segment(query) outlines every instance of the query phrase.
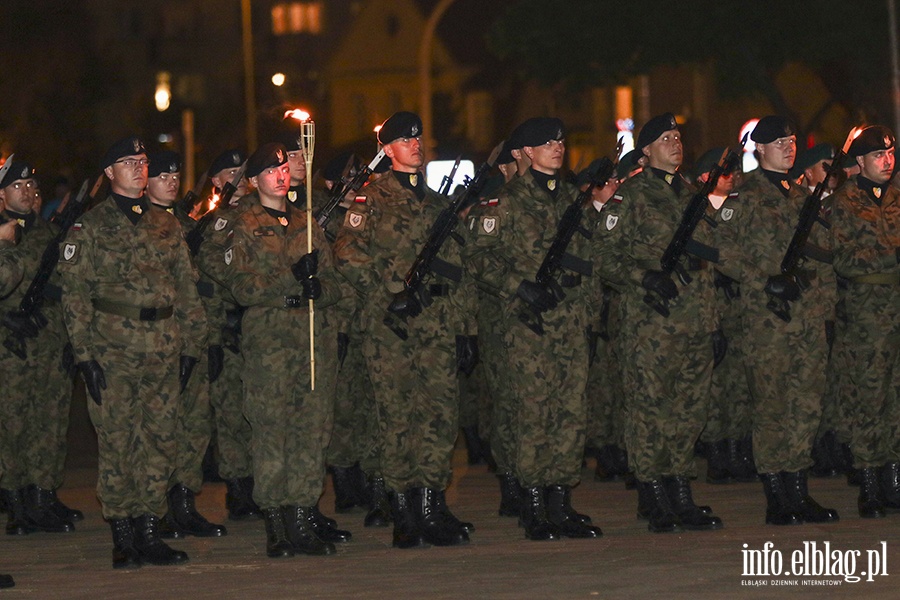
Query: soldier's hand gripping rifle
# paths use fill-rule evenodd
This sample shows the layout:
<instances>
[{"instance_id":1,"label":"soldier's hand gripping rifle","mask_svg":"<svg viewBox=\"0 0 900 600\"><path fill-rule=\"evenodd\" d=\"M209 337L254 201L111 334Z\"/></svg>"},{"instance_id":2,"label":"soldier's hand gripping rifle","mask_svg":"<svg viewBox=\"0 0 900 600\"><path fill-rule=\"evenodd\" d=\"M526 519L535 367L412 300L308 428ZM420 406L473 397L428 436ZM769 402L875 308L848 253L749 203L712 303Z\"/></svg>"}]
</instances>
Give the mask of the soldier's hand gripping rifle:
<instances>
[{"instance_id":1,"label":"soldier's hand gripping rifle","mask_svg":"<svg viewBox=\"0 0 900 600\"><path fill-rule=\"evenodd\" d=\"M583 275L592 275L592 264L566 252L575 234L579 233L588 239L592 238L592 233L581 225L585 206L591 198L594 188L598 186L602 187L613 176L623 145L620 139L615 151L615 160L604 157L591 178L587 188L579 193L575 199L566 209L557 226L557 231L535 277L534 282L524 280L520 288L538 285L539 289L549 293L553 298L548 309L553 307L566 296L556 278L561 269L567 269ZM544 335L542 309L529 302L526 309L521 310L518 317L521 322L538 335Z\"/></svg>"},{"instance_id":2,"label":"soldier's hand gripping rifle","mask_svg":"<svg viewBox=\"0 0 900 600\"><path fill-rule=\"evenodd\" d=\"M27 357L25 344L27 338L36 336L41 329L48 324L40 309L46 294L50 294L52 290L48 288L48 283L58 263L60 256L60 248L70 228L83 213L87 198L89 180L85 180L74 200L67 203L63 211L57 215L56 223L60 231L51 239L43 253L36 273L17 308L3 315L2 323L9 331L3 343L4 347L24 361ZM102 174L97 182L102 181ZM54 296L60 293L56 290Z\"/></svg>"},{"instance_id":3,"label":"soldier's hand gripping rifle","mask_svg":"<svg viewBox=\"0 0 900 600\"><path fill-rule=\"evenodd\" d=\"M668 301L677 297L677 291L670 277L675 272L684 286L691 282L691 278L681 265L680 260L683 255L688 253L703 257L712 262L718 262L718 250L695 241L691 237L700 221L706 218L706 213L709 202L708 196L715 190L721 175L731 172L740 162L740 154L727 147L720 160L710 171L707 179L698 192L694 194L684 211L678 226L660 261L660 271L649 270L644 278L647 293L642 300L664 317L669 317ZM661 280L668 281L668 285L662 286L656 284ZM714 226L715 222L709 221Z\"/></svg>"},{"instance_id":4,"label":"soldier's hand gripping rifle","mask_svg":"<svg viewBox=\"0 0 900 600\"><path fill-rule=\"evenodd\" d=\"M769 297L767 308L786 323L791 321L790 302L799 299L801 293L810 285L799 269L806 257L822 262L832 263L831 252L809 243L808 239L815 222L820 221L826 228L831 226L825 221L820 219L821 202L830 180L840 172L842 162L854 139L861 133L862 129L854 128L849 134L842 148L832 160L829 166L825 167L825 177L805 200L800 212L796 228L780 265L780 274L769 278L765 290Z\"/></svg>"},{"instance_id":5,"label":"soldier's hand gripping rifle","mask_svg":"<svg viewBox=\"0 0 900 600\"><path fill-rule=\"evenodd\" d=\"M343 178L334 185L327 203L316 213L315 218L323 230L325 230L333 212L348 193L358 191L366 182L386 154L383 147L368 165L358 172L347 182Z\"/></svg>"},{"instance_id":6,"label":"soldier's hand gripping rifle","mask_svg":"<svg viewBox=\"0 0 900 600\"><path fill-rule=\"evenodd\" d=\"M219 200L215 207L209 211L199 220L197 224L186 236L186 240L192 256L196 256L204 240L204 235L206 230L215 218L221 208L228 205L245 173L246 167L246 161L237 171L231 181L226 183L222 188Z\"/></svg>"},{"instance_id":7,"label":"soldier's hand gripping rifle","mask_svg":"<svg viewBox=\"0 0 900 600\"><path fill-rule=\"evenodd\" d=\"M446 240L451 237L461 246L466 242L455 230L460 221L459 214L477 201L482 190L501 150L499 145L491 154L486 162L482 164L471 179L467 178L464 191L455 197L449 205L441 211L431 228L428 238L406 275L404 281L404 290L396 294L387 309L388 314L382 322L404 341L408 338L408 333L402 324L395 322L395 316L405 323L407 317L414 317L421 313L422 308L432 305L431 294L426 285L432 274L437 274L456 282L462 280L462 269L441 259L437 256ZM449 190L459 162L459 157L450 175L444 177L440 192L445 196Z\"/></svg>"}]
</instances>

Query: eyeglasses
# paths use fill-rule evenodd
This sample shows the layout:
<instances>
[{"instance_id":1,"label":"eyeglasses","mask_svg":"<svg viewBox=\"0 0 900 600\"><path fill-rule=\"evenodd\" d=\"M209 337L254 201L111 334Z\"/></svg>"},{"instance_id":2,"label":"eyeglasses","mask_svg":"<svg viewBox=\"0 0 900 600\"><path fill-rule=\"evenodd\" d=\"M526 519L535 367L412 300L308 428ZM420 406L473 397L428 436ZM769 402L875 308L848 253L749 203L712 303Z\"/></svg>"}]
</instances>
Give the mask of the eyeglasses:
<instances>
[{"instance_id":1,"label":"eyeglasses","mask_svg":"<svg viewBox=\"0 0 900 600\"><path fill-rule=\"evenodd\" d=\"M146 166L150 163L148 159L144 158L145 159L124 159L116 161L114 164L121 164L128 168L133 168L136 166Z\"/></svg>"}]
</instances>

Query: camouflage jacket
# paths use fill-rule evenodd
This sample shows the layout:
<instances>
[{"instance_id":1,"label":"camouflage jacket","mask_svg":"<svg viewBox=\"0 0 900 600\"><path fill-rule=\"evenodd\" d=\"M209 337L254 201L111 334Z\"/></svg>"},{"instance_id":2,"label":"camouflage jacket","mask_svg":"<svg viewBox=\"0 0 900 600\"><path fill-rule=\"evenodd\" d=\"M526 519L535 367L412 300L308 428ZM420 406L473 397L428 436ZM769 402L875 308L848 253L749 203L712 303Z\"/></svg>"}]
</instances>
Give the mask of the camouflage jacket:
<instances>
[{"instance_id":1,"label":"camouflage jacket","mask_svg":"<svg viewBox=\"0 0 900 600\"><path fill-rule=\"evenodd\" d=\"M48 245L58 233L58 227L36 216L34 220L28 228L23 230L21 242L16 246L9 246L8 255L4 257L4 262L8 261L14 264L21 273L18 277L20 285L11 285L0 297L0 306L4 311L18 307L38 269L43 254ZM47 295L58 300L60 290L58 274L54 272L47 287ZM51 299L51 311L56 311L59 317L59 304ZM16 218L8 213L4 213L4 217L11 220Z\"/></svg>"},{"instance_id":2,"label":"camouflage jacket","mask_svg":"<svg viewBox=\"0 0 900 600\"><path fill-rule=\"evenodd\" d=\"M717 268L723 273L741 283L741 301L746 311L764 312L769 299L763 291L770 276L780 273L780 266L797 226L802 206L809 194L806 189L791 182L789 196L785 195L758 169L747 174L738 190L737 196L731 195L718 213L716 233L719 241L720 262ZM833 319L836 296L836 285L832 266L826 263L803 258L800 268L806 272L810 281L810 288L804 291L798 301L791 303L791 315L815 319ZM832 246L830 235L820 223L815 223L808 241L829 253Z\"/></svg>"},{"instance_id":3,"label":"camouflage jacket","mask_svg":"<svg viewBox=\"0 0 900 600\"><path fill-rule=\"evenodd\" d=\"M336 262L339 270L352 286L366 297L366 310L385 312L394 294L403 291L405 277L427 239L431 226L448 201L426 187L426 197L420 201L412 191L402 186L394 173L389 172L361 190L354 203L346 213L334 245ZM429 283L449 285L450 322L445 324L455 334L474 333L474 312L470 304L475 299L467 279L456 281L442 274L433 274ZM440 249L439 259L460 268L461 262L460 246L450 238ZM425 307L423 315L431 309Z\"/></svg>"},{"instance_id":4,"label":"camouflage jacket","mask_svg":"<svg viewBox=\"0 0 900 600\"><path fill-rule=\"evenodd\" d=\"M833 196L833 211L830 218L832 226L831 232L834 245L834 269L838 275L851 279L858 276L883 273L900 274L900 266L897 261L897 250L900 246L900 190L890 185L884 185L880 207L858 185L855 176L843 185Z\"/></svg>"},{"instance_id":5,"label":"camouflage jacket","mask_svg":"<svg viewBox=\"0 0 900 600\"><path fill-rule=\"evenodd\" d=\"M647 270L659 270L662 256L671 241L695 190L682 178L680 193L648 167L623 183L602 210L595 232L599 274L612 287L622 293L622 308L629 321L664 319L670 329L680 331L711 332L716 329L718 319L714 292L712 263L696 257L682 256L679 264L692 280L686 285L682 283L674 273L672 277L678 288L679 295L668 303L670 314L666 319L643 300L647 293L641 283ZM691 236L697 242L714 247L710 225L705 221L701 221Z\"/></svg>"},{"instance_id":6,"label":"camouflage jacket","mask_svg":"<svg viewBox=\"0 0 900 600\"><path fill-rule=\"evenodd\" d=\"M196 289L197 273L193 266L177 220L162 210L147 210L135 226L121 211L112 198L108 198L86 213L70 230L60 249L59 270L62 276L64 316L78 363L95 358L94 352L103 337L108 343L135 352L174 352L197 358L206 343L206 318ZM100 321L92 302L97 300L114 302L136 308L174 308L174 317L148 323L124 317L122 332L99 331L106 321ZM167 348L135 347L154 332L164 332Z\"/></svg>"},{"instance_id":7,"label":"camouflage jacket","mask_svg":"<svg viewBox=\"0 0 900 600\"><path fill-rule=\"evenodd\" d=\"M17 256L15 251L16 247L10 242L4 240L0 242L0 297L4 297L17 287L21 281L23 276L23 270L22 265Z\"/></svg>"}]
</instances>

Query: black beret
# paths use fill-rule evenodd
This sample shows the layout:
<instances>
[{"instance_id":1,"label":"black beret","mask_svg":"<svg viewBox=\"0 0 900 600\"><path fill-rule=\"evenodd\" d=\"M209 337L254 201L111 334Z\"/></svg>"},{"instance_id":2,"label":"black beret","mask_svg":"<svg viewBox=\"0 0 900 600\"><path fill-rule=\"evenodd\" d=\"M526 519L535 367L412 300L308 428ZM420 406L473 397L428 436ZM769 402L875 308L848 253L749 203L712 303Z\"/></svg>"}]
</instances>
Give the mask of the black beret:
<instances>
[{"instance_id":1,"label":"black beret","mask_svg":"<svg viewBox=\"0 0 900 600\"><path fill-rule=\"evenodd\" d=\"M694 168L694 175L698 177L703 174L710 172L715 165L719 162L725 149L722 147L717 147L709 150L699 157Z\"/></svg>"},{"instance_id":2,"label":"black beret","mask_svg":"<svg viewBox=\"0 0 900 600\"><path fill-rule=\"evenodd\" d=\"M751 134L750 139L759 144L765 144L770 143L780 138L787 137L796 134L788 120L783 117L775 115L770 115L760 119Z\"/></svg>"},{"instance_id":3,"label":"black beret","mask_svg":"<svg viewBox=\"0 0 900 600\"><path fill-rule=\"evenodd\" d=\"M351 168L358 165L358 161L351 151L347 151L338 155L326 164L322 172L324 179L328 181L339 181L343 175L349 161Z\"/></svg>"},{"instance_id":4,"label":"black beret","mask_svg":"<svg viewBox=\"0 0 900 600\"><path fill-rule=\"evenodd\" d=\"M516 139L516 144L520 144L519 149L526 146L531 147L540 146L552 140L562 140L565 136L565 131L563 123L560 119L547 117L536 117L527 120L517 128Z\"/></svg>"},{"instance_id":5,"label":"black beret","mask_svg":"<svg viewBox=\"0 0 900 600\"><path fill-rule=\"evenodd\" d=\"M521 142L521 136L523 128L529 121L525 121L514 128L504 145L504 150L519 150L524 146Z\"/></svg>"},{"instance_id":6,"label":"black beret","mask_svg":"<svg viewBox=\"0 0 900 600\"><path fill-rule=\"evenodd\" d=\"M101 169L105 169L123 157L147 154L143 143L138 137L132 136L120 140L113 144L107 151L103 157L101 163Z\"/></svg>"},{"instance_id":7,"label":"black beret","mask_svg":"<svg viewBox=\"0 0 900 600\"><path fill-rule=\"evenodd\" d=\"M14 160L11 164L5 175L0 183L0 189L5 188L19 180L30 179L34 177L34 170L31 165L23 161Z\"/></svg>"},{"instance_id":8,"label":"black beret","mask_svg":"<svg viewBox=\"0 0 900 600\"><path fill-rule=\"evenodd\" d=\"M388 118L381 126L377 135L378 141L383 144L388 144L400 138L412 138L421 136L423 128L422 122L419 116L412 112L400 111Z\"/></svg>"},{"instance_id":9,"label":"black beret","mask_svg":"<svg viewBox=\"0 0 900 600\"><path fill-rule=\"evenodd\" d=\"M243 153L238 149L229 149L217 156L212 163L207 173L211 178L224 169L238 167L244 163L245 157Z\"/></svg>"},{"instance_id":10,"label":"black beret","mask_svg":"<svg viewBox=\"0 0 900 600\"><path fill-rule=\"evenodd\" d=\"M276 136L275 140L283 145L288 152L293 152L301 150L299 133L295 131L296 132L282 132Z\"/></svg>"},{"instance_id":11,"label":"black beret","mask_svg":"<svg viewBox=\"0 0 900 600\"><path fill-rule=\"evenodd\" d=\"M674 114L670 112L667 112L652 118L643 126L639 133L635 148L640 153L648 145L654 142L664 133L671 130L677 129L678 126Z\"/></svg>"},{"instance_id":12,"label":"black beret","mask_svg":"<svg viewBox=\"0 0 900 600\"><path fill-rule=\"evenodd\" d=\"M263 170L285 164L287 161L287 150L282 144L275 142L270 142L259 147L247 160L246 177L250 178L259 175Z\"/></svg>"},{"instance_id":13,"label":"black beret","mask_svg":"<svg viewBox=\"0 0 900 600\"><path fill-rule=\"evenodd\" d=\"M853 157L862 156L871 152L893 148L895 143L895 138L891 130L883 126L876 125L867 127L858 135L852 143L848 152L848 156Z\"/></svg>"},{"instance_id":14,"label":"black beret","mask_svg":"<svg viewBox=\"0 0 900 600\"><path fill-rule=\"evenodd\" d=\"M511 154L511 148L509 147L510 141L505 139L501 151L498 155L495 164L499 165L504 164L508 164L514 162L515 160Z\"/></svg>"},{"instance_id":15,"label":"black beret","mask_svg":"<svg viewBox=\"0 0 900 600\"><path fill-rule=\"evenodd\" d=\"M182 163L181 156L177 153L172 151L164 150L149 154L148 177L152 178L158 176L163 173L175 173L180 172Z\"/></svg>"},{"instance_id":16,"label":"black beret","mask_svg":"<svg viewBox=\"0 0 900 600\"><path fill-rule=\"evenodd\" d=\"M619 179L623 179L627 177L629 173L637 167L639 159L644 155L636 149L632 149L621 157L616 169L616 174Z\"/></svg>"},{"instance_id":17,"label":"black beret","mask_svg":"<svg viewBox=\"0 0 900 600\"><path fill-rule=\"evenodd\" d=\"M827 143L820 143L806 150L798 156L794 166L794 172L799 176L808 168L823 160L833 160L835 153L834 147Z\"/></svg>"}]
</instances>

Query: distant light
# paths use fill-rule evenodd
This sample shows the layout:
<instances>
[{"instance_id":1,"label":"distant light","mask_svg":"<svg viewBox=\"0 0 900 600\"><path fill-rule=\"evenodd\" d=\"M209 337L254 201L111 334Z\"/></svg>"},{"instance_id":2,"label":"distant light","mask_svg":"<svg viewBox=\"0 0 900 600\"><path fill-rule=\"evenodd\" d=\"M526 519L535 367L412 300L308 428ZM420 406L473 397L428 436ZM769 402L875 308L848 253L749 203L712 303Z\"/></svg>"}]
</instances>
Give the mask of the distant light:
<instances>
[{"instance_id":1,"label":"distant light","mask_svg":"<svg viewBox=\"0 0 900 600\"><path fill-rule=\"evenodd\" d=\"M301 109L293 109L285 112L283 119L292 118L299 121L308 121L311 117L310 113Z\"/></svg>"},{"instance_id":2,"label":"distant light","mask_svg":"<svg viewBox=\"0 0 900 600\"><path fill-rule=\"evenodd\" d=\"M281 87L285 82L286 78L284 74L279 72L274 74L271 79L272 83L276 86Z\"/></svg>"},{"instance_id":3,"label":"distant light","mask_svg":"<svg viewBox=\"0 0 900 600\"><path fill-rule=\"evenodd\" d=\"M162 133L160 134L159 134L157 140L158 138L159 143L165 144L168 143L172 142L173 138L172 134Z\"/></svg>"},{"instance_id":4,"label":"distant light","mask_svg":"<svg viewBox=\"0 0 900 600\"><path fill-rule=\"evenodd\" d=\"M623 144L622 151L622 156L629 152L635 148L634 141L634 137L632 131L620 131L617 137L617 142L621 140Z\"/></svg>"},{"instance_id":5,"label":"distant light","mask_svg":"<svg viewBox=\"0 0 900 600\"><path fill-rule=\"evenodd\" d=\"M158 111L163 112L169 108L171 99L170 74L164 71L157 74L157 83L154 98L156 107Z\"/></svg>"},{"instance_id":6,"label":"distant light","mask_svg":"<svg viewBox=\"0 0 900 600\"><path fill-rule=\"evenodd\" d=\"M428 163L426 167L426 184L432 189L436 191L440 189L445 176L449 176L451 170L455 162L454 160L436 160ZM470 178L474 176L475 170L474 163L470 160L461 160L450 188L451 194L457 185L461 185L465 182L466 176Z\"/></svg>"}]
</instances>

